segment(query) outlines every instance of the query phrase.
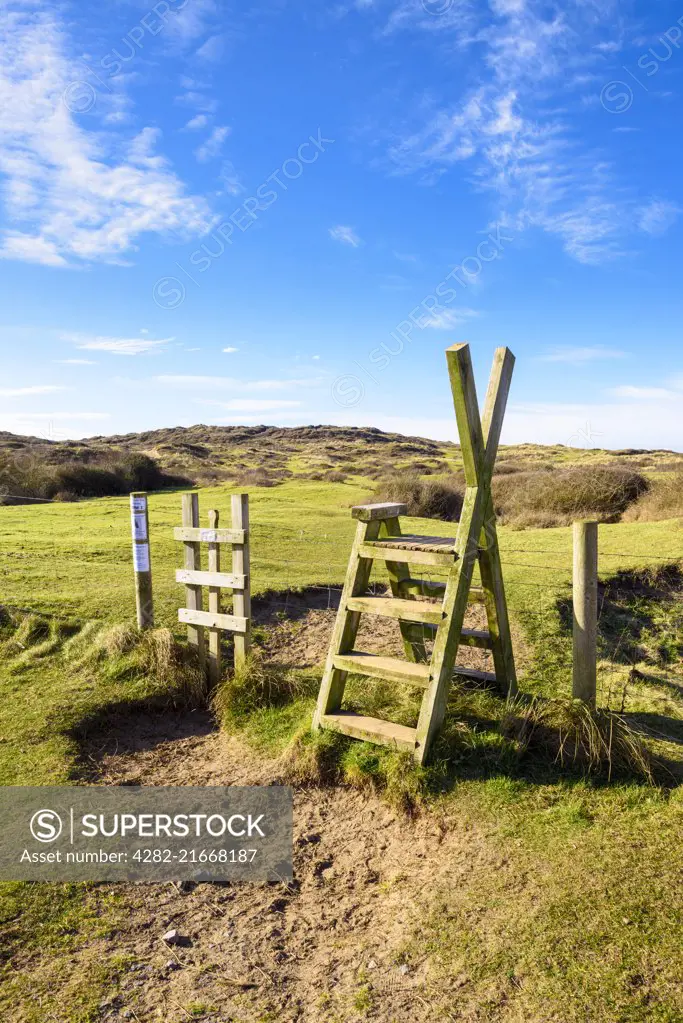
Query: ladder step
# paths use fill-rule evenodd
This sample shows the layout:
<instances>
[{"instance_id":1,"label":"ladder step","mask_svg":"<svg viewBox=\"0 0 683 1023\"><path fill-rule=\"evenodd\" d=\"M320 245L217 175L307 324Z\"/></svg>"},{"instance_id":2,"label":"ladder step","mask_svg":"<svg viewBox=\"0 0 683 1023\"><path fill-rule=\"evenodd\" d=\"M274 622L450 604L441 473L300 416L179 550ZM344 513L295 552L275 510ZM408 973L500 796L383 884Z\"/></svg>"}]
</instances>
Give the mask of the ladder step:
<instances>
[{"instance_id":1,"label":"ladder step","mask_svg":"<svg viewBox=\"0 0 683 1023\"><path fill-rule=\"evenodd\" d=\"M322 716L322 725L339 732L356 738L412 751L417 747L417 729L404 726L380 719L364 716L348 711L339 711Z\"/></svg>"},{"instance_id":2,"label":"ladder step","mask_svg":"<svg viewBox=\"0 0 683 1023\"><path fill-rule=\"evenodd\" d=\"M391 657L378 655L360 651L353 650L345 654L340 654L333 656L333 664L336 669L349 672L404 683L408 683L424 688L429 685L430 668L428 664L410 662Z\"/></svg>"},{"instance_id":3,"label":"ladder step","mask_svg":"<svg viewBox=\"0 0 683 1023\"><path fill-rule=\"evenodd\" d=\"M350 610L364 613L368 613L420 624L431 624L438 625L446 617L440 607L423 602L387 597L355 597L348 599L346 607Z\"/></svg>"},{"instance_id":4,"label":"ladder step","mask_svg":"<svg viewBox=\"0 0 683 1023\"><path fill-rule=\"evenodd\" d=\"M463 645L485 649L492 649L492 640L489 632L484 630L470 629L462 629L460 642Z\"/></svg>"},{"instance_id":5,"label":"ladder step","mask_svg":"<svg viewBox=\"0 0 683 1023\"><path fill-rule=\"evenodd\" d=\"M432 598L442 597L445 593L446 588L446 584L441 582L421 579L417 578L408 578L399 582L399 587L401 592L414 594ZM470 588L468 599L468 603L484 603L484 592L482 587L478 586L474 586Z\"/></svg>"},{"instance_id":6,"label":"ladder step","mask_svg":"<svg viewBox=\"0 0 683 1023\"><path fill-rule=\"evenodd\" d=\"M497 684L497 677L494 673L456 665L453 669L453 673L459 677L468 678L474 681L488 683Z\"/></svg>"},{"instance_id":7,"label":"ladder step","mask_svg":"<svg viewBox=\"0 0 683 1023\"><path fill-rule=\"evenodd\" d=\"M448 568L453 565L458 556L453 548L448 547L455 541L447 541L439 538L419 537L407 537L386 538L380 541L367 541L359 546L358 553L361 558L375 559L405 563L423 564ZM402 541L416 541L412 546ZM435 543L428 543L432 539Z\"/></svg>"}]
</instances>

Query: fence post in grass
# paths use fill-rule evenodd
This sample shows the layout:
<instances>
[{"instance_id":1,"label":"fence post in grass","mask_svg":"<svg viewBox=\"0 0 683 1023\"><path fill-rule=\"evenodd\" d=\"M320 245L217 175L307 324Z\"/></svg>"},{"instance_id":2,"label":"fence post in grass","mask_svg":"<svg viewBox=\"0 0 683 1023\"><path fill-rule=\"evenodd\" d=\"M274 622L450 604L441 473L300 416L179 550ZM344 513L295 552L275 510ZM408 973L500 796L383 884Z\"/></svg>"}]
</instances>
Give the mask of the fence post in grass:
<instances>
[{"instance_id":1,"label":"fence post in grass","mask_svg":"<svg viewBox=\"0 0 683 1023\"><path fill-rule=\"evenodd\" d=\"M197 493L184 493L182 497L182 526L187 527L199 527L199 499ZM201 626L187 625L188 643L196 648L202 673L205 669L205 651L204 630ZM184 568L191 570L201 570L200 542L185 541L184 546ZM202 590L200 585L194 585L186 584L186 608L193 610L202 610Z\"/></svg>"},{"instance_id":2,"label":"fence post in grass","mask_svg":"<svg viewBox=\"0 0 683 1023\"><path fill-rule=\"evenodd\" d=\"M221 669L221 635L220 630L211 628L208 632L208 663L209 683L211 688L215 688L220 679ZM220 543L210 543L208 545L208 571L216 573L220 572ZM220 614L220 588L216 586L210 586L208 592L208 610L215 614ZM218 530L219 518L219 510L210 510L208 514L210 530Z\"/></svg>"},{"instance_id":3,"label":"fence post in grass","mask_svg":"<svg viewBox=\"0 0 683 1023\"><path fill-rule=\"evenodd\" d=\"M148 509L147 494L143 492L130 493L131 526L133 546L133 561L135 585L137 624L140 629L150 628L154 626L153 593L150 554Z\"/></svg>"},{"instance_id":4,"label":"fence post in grass","mask_svg":"<svg viewBox=\"0 0 683 1023\"><path fill-rule=\"evenodd\" d=\"M232 529L245 529L245 544L232 544L232 572L245 575L244 588L233 592L233 615L248 619L246 633L234 635L234 654L236 666L243 664L250 650L251 642L250 550L249 521L249 494L237 494L231 496Z\"/></svg>"},{"instance_id":5,"label":"fence post in grass","mask_svg":"<svg viewBox=\"0 0 683 1023\"><path fill-rule=\"evenodd\" d=\"M597 591L598 569L598 523L593 521L578 521L573 523L573 679L572 696L594 707L596 699L597 671Z\"/></svg>"}]
</instances>

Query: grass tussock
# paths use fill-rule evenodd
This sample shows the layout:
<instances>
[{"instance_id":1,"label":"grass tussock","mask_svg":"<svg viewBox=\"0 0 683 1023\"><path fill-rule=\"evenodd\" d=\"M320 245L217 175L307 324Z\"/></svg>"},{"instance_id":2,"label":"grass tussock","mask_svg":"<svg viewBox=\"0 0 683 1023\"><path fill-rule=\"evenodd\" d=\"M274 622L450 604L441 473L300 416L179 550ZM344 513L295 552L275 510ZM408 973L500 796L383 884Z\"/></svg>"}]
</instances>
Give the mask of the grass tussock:
<instances>
[{"instance_id":1,"label":"grass tussock","mask_svg":"<svg viewBox=\"0 0 683 1023\"><path fill-rule=\"evenodd\" d=\"M658 521L676 518L683 518L683 473L679 472L673 475L656 479L651 485L650 489L641 495L639 499L624 512L623 520L629 522L639 522Z\"/></svg>"},{"instance_id":2,"label":"grass tussock","mask_svg":"<svg viewBox=\"0 0 683 1023\"><path fill-rule=\"evenodd\" d=\"M571 468L548 471L532 471L496 476L493 482L493 496L496 513L502 523L520 528L540 528L570 524L573 520L590 516L603 521L615 521L649 489L648 481L642 474L623 468L604 466L576 466Z\"/></svg>"},{"instance_id":3,"label":"grass tussock","mask_svg":"<svg viewBox=\"0 0 683 1023\"><path fill-rule=\"evenodd\" d=\"M446 480L424 479L417 475L408 474L381 479L373 498L378 502L392 502L405 503L407 507L407 514L414 517L431 518L447 521L458 521L461 512L464 492L464 482L457 477Z\"/></svg>"},{"instance_id":4,"label":"grass tussock","mask_svg":"<svg viewBox=\"0 0 683 1023\"><path fill-rule=\"evenodd\" d=\"M100 623L89 622L63 646L63 657L78 671L93 672L118 681L144 677L154 683L163 692L168 694L169 701L199 707L205 700L205 686L194 651L176 641L169 629L160 628L141 632L123 623L104 628Z\"/></svg>"},{"instance_id":5,"label":"grass tussock","mask_svg":"<svg viewBox=\"0 0 683 1023\"><path fill-rule=\"evenodd\" d=\"M521 755L534 754L551 759L562 768L578 769L587 774L611 780L613 776L637 778L654 785L657 764L642 739L621 716L609 710L595 709L577 700L545 700L535 699L528 703L516 703L509 708L501 723L501 732L515 741Z\"/></svg>"},{"instance_id":6,"label":"grass tussock","mask_svg":"<svg viewBox=\"0 0 683 1023\"><path fill-rule=\"evenodd\" d=\"M261 710L279 708L316 694L320 679L307 673L280 665L266 662L259 651L253 651L243 664L236 665L232 673L217 686L212 699L213 708L220 723L225 726L235 724Z\"/></svg>"}]
</instances>

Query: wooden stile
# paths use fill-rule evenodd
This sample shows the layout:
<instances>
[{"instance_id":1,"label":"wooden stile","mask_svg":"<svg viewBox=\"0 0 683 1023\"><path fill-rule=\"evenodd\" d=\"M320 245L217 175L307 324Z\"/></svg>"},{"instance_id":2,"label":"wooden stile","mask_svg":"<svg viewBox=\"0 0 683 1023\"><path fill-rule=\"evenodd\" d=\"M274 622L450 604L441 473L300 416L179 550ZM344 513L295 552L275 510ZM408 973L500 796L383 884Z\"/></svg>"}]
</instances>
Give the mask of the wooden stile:
<instances>
[{"instance_id":1,"label":"wooden stile","mask_svg":"<svg viewBox=\"0 0 683 1023\"><path fill-rule=\"evenodd\" d=\"M443 720L449 688L454 676L471 678L482 684L495 683L510 695L516 692L515 668L490 488L515 357L507 348L497 349L482 418L479 411L468 345L454 345L446 352L466 481L466 490L456 538L401 534L399 519L406 506L386 503L357 507L351 512L358 523L313 722L314 729L326 727L352 736L409 750L420 763L424 761ZM351 713L341 709L347 674L351 672L420 688L424 691L416 729ZM360 617L364 612L399 619L407 660L378 656L354 649ZM492 652L495 672L475 671L455 664L460 645L481 647ZM392 593L392 597L372 597L366 593L373 561L385 562ZM463 628L466 607L473 602L485 604L489 631ZM432 565L448 570L445 583L414 578L411 566ZM473 569L478 562L482 586L472 586ZM434 639L430 657L424 642ZM428 602L420 597L441 599L441 603Z\"/></svg>"}]
</instances>

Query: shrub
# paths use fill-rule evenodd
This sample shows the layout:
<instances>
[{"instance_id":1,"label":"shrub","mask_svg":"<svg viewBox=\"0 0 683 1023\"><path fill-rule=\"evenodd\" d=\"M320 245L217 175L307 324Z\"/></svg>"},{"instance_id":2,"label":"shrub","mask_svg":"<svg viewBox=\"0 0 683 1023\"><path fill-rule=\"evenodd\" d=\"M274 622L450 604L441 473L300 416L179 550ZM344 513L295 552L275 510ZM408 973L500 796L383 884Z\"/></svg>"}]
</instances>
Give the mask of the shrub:
<instances>
[{"instance_id":1,"label":"shrub","mask_svg":"<svg viewBox=\"0 0 683 1023\"><path fill-rule=\"evenodd\" d=\"M403 503L407 505L407 514L414 517L433 518L445 521L457 521L461 513L464 491L464 485L460 478L454 477L447 481L425 480L415 474L386 478L380 481L374 497L377 501Z\"/></svg>"},{"instance_id":2,"label":"shrub","mask_svg":"<svg viewBox=\"0 0 683 1023\"><path fill-rule=\"evenodd\" d=\"M624 521L655 521L683 517L683 471L674 475L658 479L653 482L649 490L643 493L635 503L628 508L624 515Z\"/></svg>"},{"instance_id":3,"label":"shrub","mask_svg":"<svg viewBox=\"0 0 683 1023\"><path fill-rule=\"evenodd\" d=\"M614 521L649 488L648 480L640 474L627 469L598 466L585 466L549 471L522 472L494 477L493 495L496 514L506 523L521 526L548 526L568 524L574 519L590 515L605 521Z\"/></svg>"}]
</instances>

